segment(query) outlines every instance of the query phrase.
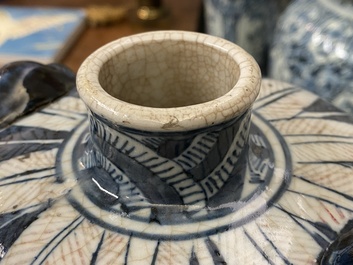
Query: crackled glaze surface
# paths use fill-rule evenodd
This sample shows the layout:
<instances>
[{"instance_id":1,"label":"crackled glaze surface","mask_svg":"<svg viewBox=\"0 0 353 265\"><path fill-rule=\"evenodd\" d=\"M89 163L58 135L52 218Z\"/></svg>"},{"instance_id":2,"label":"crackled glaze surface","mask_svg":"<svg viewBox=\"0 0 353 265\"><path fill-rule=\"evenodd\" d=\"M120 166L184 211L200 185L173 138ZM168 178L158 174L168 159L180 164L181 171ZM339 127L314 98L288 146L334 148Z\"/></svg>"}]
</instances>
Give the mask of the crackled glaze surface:
<instances>
[{"instance_id":1,"label":"crackled glaze surface","mask_svg":"<svg viewBox=\"0 0 353 265\"><path fill-rule=\"evenodd\" d=\"M221 262L229 264L313 264L323 250L336 239L340 231L353 216L353 188L351 184L353 153L350 147L353 137L353 122L352 118L323 102L313 95L289 84L264 79L259 100L255 103L252 125L249 136L251 149L261 157L264 166L269 165L276 174L272 175L272 182L265 178L252 179L250 174L245 175L244 187L238 203L228 204L233 210L220 217L215 216L207 222L196 220L193 224L175 223L163 225L156 222L146 222L135 213L133 218L123 214L111 204L106 208L101 205L107 198L92 199L77 181L74 175L73 166L79 172L84 169L78 161L73 161L72 157L77 158L75 146L85 143L88 123L84 104L74 95L66 97L38 112L17 122L1 132L0 161L1 175L1 221L0 236L2 248L2 264L53 264L57 263L114 264L217 264ZM169 238L148 238L148 234L157 235L167 233ZM275 150L275 159L259 151ZM188 235L178 241L177 235ZM253 217L241 220L248 215ZM154 211L150 209L148 216Z\"/></svg>"},{"instance_id":2,"label":"crackled glaze surface","mask_svg":"<svg viewBox=\"0 0 353 265\"><path fill-rule=\"evenodd\" d=\"M271 80L263 80L260 93L250 113L251 99L244 100L245 96L254 95L254 91L242 90L242 79L250 80L252 59L243 61L238 58L250 58L246 55L238 57L242 50L232 45L234 49L238 81L216 99L190 106L195 109L209 105L238 91L233 97L241 97L240 104L231 115L219 115L212 125L205 121L192 125L187 107L155 108L137 105L116 99L99 88L99 71L89 81L85 76L99 60L105 76L113 67L104 69L104 62L117 56L99 51L108 60L90 59L80 72L79 86L95 83L93 87L79 88L90 109L87 115L85 105L74 91L65 97L0 131L0 254L2 264L313 264L318 263L329 264L348 257L346 249L351 247L349 238L353 217L353 187L351 183L353 159L353 118L308 92L289 84ZM165 128L161 122L174 108L184 114L187 122L182 123L188 130ZM144 115L131 111L145 109L157 119L148 129L136 123ZM123 121L126 114L136 115L130 124ZM115 113L106 112L103 108L115 104ZM110 100L100 106L98 100L101 96ZM256 90L257 82L246 85ZM222 105L226 110L233 109L227 105ZM123 105L132 107L124 111ZM198 112L210 111L206 107ZM107 90L106 82L100 81ZM126 48L120 52L129 53ZM206 45L204 41L197 45Z\"/></svg>"},{"instance_id":3,"label":"crackled glaze surface","mask_svg":"<svg viewBox=\"0 0 353 265\"><path fill-rule=\"evenodd\" d=\"M260 74L259 69L253 58L242 49L226 40L202 34L178 31L168 32L160 31L153 34L142 34L124 38L103 47L90 56L80 68L77 78L78 88L82 99L94 113L115 122L131 128L150 131L179 131L196 129L228 121L231 118L248 110L258 94L260 82ZM146 57L146 61L141 60Z\"/></svg>"}]
</instances>

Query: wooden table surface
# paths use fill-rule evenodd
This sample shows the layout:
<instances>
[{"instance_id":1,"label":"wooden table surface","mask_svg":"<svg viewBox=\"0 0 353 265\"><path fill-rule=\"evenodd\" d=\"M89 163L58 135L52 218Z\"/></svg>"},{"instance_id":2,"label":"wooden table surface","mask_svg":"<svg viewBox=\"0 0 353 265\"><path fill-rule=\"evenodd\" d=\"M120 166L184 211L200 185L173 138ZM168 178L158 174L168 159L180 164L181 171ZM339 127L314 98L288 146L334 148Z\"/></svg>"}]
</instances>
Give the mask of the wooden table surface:
<instances>
[{"instance_id":1,"label":"wooden table surface","mask_svg":"<svg viewBox=\"0 0 353 265\"><path fill-rule=\"evenodd\" d=\"M133 20L128 18L120 22L106 26L96 27L87 26L61 62L76 72L83 61L86 57L98 48L109 42L122 37L142 32L154 30L172 29L179 30L196 31L198 26L201 0L164 0L163 5L168 11L167 23L156 23L156 25L151 25L147 26L140 23L133 22ZM27 6L37 6L78 7L85 8L91 5L105 5L107 4L117 6L136 6L136 2L131 0L50 0L1 0L0 5Z\"/></svg>"}]
</instances>

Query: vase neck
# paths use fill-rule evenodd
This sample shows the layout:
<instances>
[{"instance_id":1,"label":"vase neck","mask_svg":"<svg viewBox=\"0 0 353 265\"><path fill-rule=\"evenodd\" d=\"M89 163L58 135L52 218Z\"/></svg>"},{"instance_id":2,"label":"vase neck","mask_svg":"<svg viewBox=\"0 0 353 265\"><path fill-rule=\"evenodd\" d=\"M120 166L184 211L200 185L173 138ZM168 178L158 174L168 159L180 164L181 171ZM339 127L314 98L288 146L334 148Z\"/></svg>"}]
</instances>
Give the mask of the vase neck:
<instances>
[{"instance_id":1,"label":"vase neck","mask_svg":"<svg viewBox=\"0 0 353 265\"><path fill-rule=\"evenodd\" d=\"M251 109L241 115L223 124L212 126L194 131L170 133L141 131L115 125L94 114L90 113L90 131L94 164L103 169L108 177L114 178L114 169L119 170L119 174L133 182L136 187L151 204L186 205L212 206L216 207L221 204L230 202L240 198L243 184L242 180L246 167L245 159L247 152L247 144L249 132ZM231 196L218 197L212 201L213 196L221 190L228 183L237 183L231 190L235 193Z\"/></svg>"}]
</instances>

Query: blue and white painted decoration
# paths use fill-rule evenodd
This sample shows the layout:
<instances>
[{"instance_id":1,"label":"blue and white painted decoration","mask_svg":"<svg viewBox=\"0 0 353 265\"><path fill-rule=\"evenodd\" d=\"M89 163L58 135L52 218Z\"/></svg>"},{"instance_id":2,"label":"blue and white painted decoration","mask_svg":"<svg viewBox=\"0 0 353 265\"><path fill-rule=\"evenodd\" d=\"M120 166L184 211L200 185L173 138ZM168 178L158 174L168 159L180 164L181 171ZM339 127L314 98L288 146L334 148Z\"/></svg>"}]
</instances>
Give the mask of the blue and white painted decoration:
<instances>
[{"instance_id":1,"label":"blue and white painted decoration","mask_svg":"<svg viewBox=\"0 0 353 265\"><path fill-rule=\"evenodd\" d=\"M76 90L31 114L20 118L0 131L0 252L1 264L208 264L351 264L353 213L353 118L307 91L290 84L266 79L262 81L261 91L256 101L259 77L259 70L250 56L232 43L201 34L181 32L159 32L126 37L99 50L86 61L78 73L78 90L82 99L78 97ZM148 75L150 64L138 64L142 50L144 56L159 66L169 63L152 54L162 52L176 67L156 68L165 71L159 81L167 81L180 66L173 61L200 63L206 61L213 66L185 77L172 80L187 92L188 79L204 73L220 73L225 61L238 72L234 87L221 96L193 105L163 108L135 105L136 101L159 95L159 84L152 86L158 93L152 94L147 82L137 97L130 97L134 87L120 86L121 91L111 90L120 79L108 78L110 73L121 77L119 70L135 76L134 81L153 81L154 74ZM221 110L189 123L181 119L190 109L201 110L204 115L211 104ZM132 109L145 109L147 113L161 113L152 117L147 126L135 122L146 113L132 117ZM124 62L122 58L130 62L131 72L122 64L122 69L111 70L116 66L112 61ZM169 123L159 123L169 112L175 113ZM205 95L197 95L196 100L207 97L212 93L211 86ZM85 91L90 86L102 91L97 94ZM94 97L107 97L108 101L88 101ZM238 104L230 105L224 99L240 100ZM200 54L186 52L196 45ZM166 56L178 50L180 56ZM192 89L203 90L194 83ZM226 83L234 79L221 78ZM147 100L142 102L148 104L155 103ZM105 112L111 103L114 107ZM141 67L137 73L134 67Z\"/></svg>"},{"instance_id":2,"label":"blue and white painted decoration","mask_svg":"<svg viewBox=\"0 0 353 265\"><path fill-rule=\"evenodd\" d=\"M316 0L310 1L298 0L292 2L280 18L271 49L269 73L270 77L276 79L292 83L307 89L317 94L321 97L331 102L338 107L350 113L353 113L353 13L353 1L349 0L343 0L339 1L331 0Z\"/></svg>"}]
</instances>

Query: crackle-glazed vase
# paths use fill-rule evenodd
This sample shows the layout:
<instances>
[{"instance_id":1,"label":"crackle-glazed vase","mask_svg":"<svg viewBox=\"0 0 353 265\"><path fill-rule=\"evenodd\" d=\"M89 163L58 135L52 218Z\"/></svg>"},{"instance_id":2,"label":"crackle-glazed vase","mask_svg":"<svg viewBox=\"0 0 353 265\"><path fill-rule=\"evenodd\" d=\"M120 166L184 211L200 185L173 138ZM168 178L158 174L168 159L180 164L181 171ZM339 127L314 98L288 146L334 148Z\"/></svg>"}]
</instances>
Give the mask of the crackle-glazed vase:
<instances>
[{"instance_id":1,"label":"crackle-glazed vase","mask_svg":"<svg viewBox=\"0 0 353 265\"><path fill-rule=\"evenodd\" d=\"M285 264L341 264L343 259L352 261L349 250L352 246L351 232L353 216L353 118L308 92L290 84L271 80L261 80L258 67L253 58L233 43L216 37L197 33L176 31L161 31L129 36L110 43L90 55L82 65L77 75L77 88L50 104L38 106L32 113L18 111L16 117L0 131L0 248L1 264ZM9 71L10 64L1 71L0 83L28 95L21 108L33 104L38 95L24 80L33 75L32 68L22 71ZM40 66L40 78L54 87L58 86L56 79L42 70L52 66ZM20 69L26 68L27 62L22 62ZM37 90L41 91L41 82L37 83Z\"/></svg>"}]
</instances>

